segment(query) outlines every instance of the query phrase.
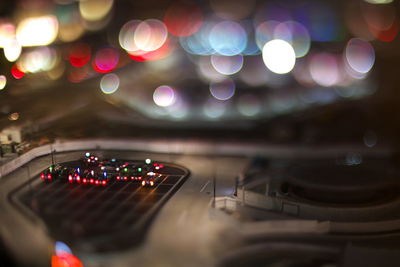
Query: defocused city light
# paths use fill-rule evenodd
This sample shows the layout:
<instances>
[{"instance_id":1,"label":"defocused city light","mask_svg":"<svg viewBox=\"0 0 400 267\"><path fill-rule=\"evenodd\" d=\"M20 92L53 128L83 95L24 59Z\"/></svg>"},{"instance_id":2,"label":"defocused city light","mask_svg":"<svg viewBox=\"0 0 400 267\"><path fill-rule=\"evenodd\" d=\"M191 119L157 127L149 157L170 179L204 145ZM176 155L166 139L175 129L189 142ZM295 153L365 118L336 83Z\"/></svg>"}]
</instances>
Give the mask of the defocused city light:
<instances>
[{"instance_id":1,"label":"defocused city light","mask_svg":"<svg viewBox=\"0 0 400 267\"><path fill-rule=\"evenodd\" d=\"M245 56L261 55L261 50L258 46L256 40L255 34L255 30L252 24L251 25L251 21L245 21L243 24L243 26L246 32L247 36L247 43L246 47L242 53L241 54Z\"/></svg>"},{"instance_id":2,"label":"defocused city light","mask_svg":"<svg viewBox=\"0 0 400 267\"><path fill-rule=\"evenodd\" d=\"M296 61L296 57L295 52L290 44L285 41L276 39L268 42L264 45L263 50L263 58L264 62L268 69L275 73L280 74L284 74L290 72L294 66Z\"/></svg>"},{"instance_id":3,"label":"defocused city light","mask_svg":"<svg viewBox=\"0 0 400 267\"><path fill-rule=\"evenodd\" d=\"M292 73L297 82L301 85L308 88L310 87L314 87L316 84L312 77L311 77L308 58L306 59L298 60L294 69Z\"/></svg>"},{"instance_id":4,"label":"defocused city light","mask_svg":"<svg viewBox=\"0 0 400 267\"><path fill-rule=\"evenodd\" d=\"M295 21L288 21L277 25L274 31L274 38L284 40L291 44L295 52L297 58L304 57L308 52L310 48L311 42L309 34L307 29L301 24Z\"/></svg>"},{"instance_id":5,"label":"defocused city light","mask_svg":"<svg viewBox=\"0 0 400 267\"><path fill-rule=\"evenodd\" d=\"M210 83L210 87L209 87L211 95L215 98L219 100L227 100L231 98L234 95L235 91L235 84L233 80L229 78L227 78L222 81L218 82L214 82Z\"/></svg>"},{"instance_id":6,"label":"defocused city light","mask_svg":"<svg viewBox=\"0 0 400 267\"><path fill-rule=\"evenodd\" d=\"M5 87L7 83L7 79L4 75L0 75L0 90L3 90Z\"/></svg>"},{"instance_id":7,"label":"defocused city light","mask_svg":"<svg viewBox=\"0 0 400 267\"><path fill-rule=\"evenodd\" d=\"M215 53L214 49L211 45L208 38L212 29L215 24L210 22L204 22L198 32L190 36L185 37L181 37L179 40L182 47L187 53L198 55L210 55Z\"/></svg>"},{"instance_id":8,"label":"defocused city light","mask_svg":"<svg viewBox=\"0 0 400 267\"><path fill-rule=\"evenodd\" d=\"M316 83L322 86L329 87L337 84L340 80L340 73L338 60L336 56L332 54L326 53L319 53L312 56L309 68L310 68L310 72L311 76Z\"/></svg>"},{"instance_id":9,"label":"defocused city light","mask_svg":"<svg viewBox=\"0 0 400 267\"><path fill-rule=\"evenodd\" d=\"M165 14L164 18L164 22L168 29L170 33L176 36L183 37L191 35L197 32L200 28L203 22L203 15L199 7L193 3L180 1L176 1L169 7Z\"/></svg>"},{"instance_id":10,"label":"defocused city light","mask_svg":"<svg viewBox=\"0 0 400 267\"><path fill-rule=\"evenodd\" d=\"M155 104L162 107L166 107L170 106L175 103L176 99L175 93L174 89L169 86L165 85L164 85L157 88L156 89L153 94L153 99Z\"/></svg>"},{"instance_id":11,"label":"defocused city light","mask_svg":"<svg viewBox=\"0 0 400 267\"><path fill-rule=\"evenodd\" d=\"M119 61L119 52L115 49L111 47L104 47L106 48L102 48L97 51L93 61L93 66L94 70L100 73L107 73L113 71L116 67Z\"/></svg>"},{"instance_id":12,"label":"defocused city light","mask_svg":"<svg viewBox=\"0 0 400 267\"><path fill-rule=\"evenodd\" d=\"M266 43L274 39L274 33L276 28L280 23L277 21L264 21L257 26L255 31L255 35L256 43L260 50L262 50Z\"/></svg>"},{"instance_id":13,"label":"defocused city light","mask_svg":"<svg viewBox=\"0 0 400 267\"><path fill-rule=\"evenodd\" d=\"M78 44L73 44L70 48L68 58L71 65L75 67L81 67L85 65L90 61L91 55L91 48L88 44L84 43L76 43Z\"/></svg>"},{"instance_id":14,"label":"defocused city light","mask_svg":"<svg viewBox=\"0 0 400 267\"><path fill-rule=\"evenodd\" d=\"M68 245L67 246L64 242L58 241L56 241L55 244L55 249L56 255L61 255L65 253L73 254L72 253L72 252Z\"/></svg>"},{"instance_id":15,"label":"defocused city light","mask_svg":"<svg viewBox=\"0 0 400 267\"><path fill-rule=\"evenodd\" d=\"M205 4L183 0L174 0L156 7L160 12L151 13L141 12L140 8L133 13L118 17L112 15L125 5L112 0L56 0L46 5L46 9L27 12L31 4L23 4L12 17L0 18L0 44L7 60L16 64L5 65L12 74L6 79L20 79L26 74L29 82L40 84L40 77L54 81L63 78L74 84L95 78L102 93L111 94L120 90L106 101L123 100L130 106L154 117L172 119L203 118L194 114L200 106L208 118L228 117L238 115L249 117L268 113L279 114L293 109L306 107L306 103L327 103L336 97L354 97L366 87L365 82L373 82L375 76L369 75L375 63L375 48L380 50L383 44L377 41L391 42L397 37L400 26L396 9L390 0L366 0L356 5L348 5L343 20L339 18L335 6L319 2L312 5L292 4L282 4L277 2L213 0ZM153 95L154 104L149 105L150 97L144 92L146 88L153 88L155 79L159 83L190 84L183 93L166 85L156 89ZM127 85L120 88L120 80L127 73L131 74L130 79L136 83L138 90L132 93ZM201 88L195 95L192 91L195 86ZM178 68L185 70L185 76L177 72ZM346 35L351 37L347 44L343 42ZM301 94L301 99L286 95ZM25 46L41 46L37 48L25 48ZM335 87L328 91L322 87ZM344 21L348 29L343 28L342 21ZM264 96L268 104L261 101ZM104 28L109 22L111 27ZM308 102L303 99L313 99Z\"/></svg>"},{"instance_id":16,"label":"defocused city light","mask_svg":"<svg viewBox=\"0 0 400 267\"><path fill-rule=\"evenodd\" d=\"M227 75L232 75L240 71L243 65L243 57L242 55L230 56L223 56L215 54L211 56L211 61L212 65L215 69L217 71L222 74Z\"/></svg>"},{"instance_id":17,"label":"defocused city light","mask_svg":"<svg viewBox=\"0 0 400 267\"><path fill-rule=\"evenodd\" d=\"M25 74L25 72L24 72L18 68L17 64L14 64L12 68L11 67L11 72L12 76L16 79L21 79Z\"/></svg>"},{"instance_id":18,"label":"defocused city light","mask_svg":"<svg viewBox=\"0 0 400 267\"><path fill-rule=\"evenodd\" d=\"M9 44L15 40L15 31L16 31L15 27L12 23L6 22L0 22L0 47L4 48L5 47L9 46Z\"/></svg>"},{"instance_id":19,"label":"defocused city light","mask_svg":"<svg viewBox=\"0 0 400 267\"><path fill-rule=\"evenodd\" d=\"M230 21L222 21L224 22L217 23L212 29L209 36L209 41L212 48L218 53L222 55L231 56L239 54L245 50L247 43L247 37L246 33L241 25L236 22Z\"/></svg>"},{"instance_id":20,"label":"defocused city light","mask_svg":"<svg viewBox=\"0 0 400 267\"><path fill-rule=\"evenodd\" d=\"M209 56L200 56L198 60L196 62L198 75L203 81L208 83L210 81L221 81L225 79L225 76L216 70L213 66L211 62L211 57Z\"/></svg>"},{"instance_id":21,"label":"defocused city light","mask_svg":"<svg viewBox=\"0 0 400 267\"><path fill-rule=\"evenodd\" d=\"M40 46L47 45L53 42L57 36L58 32L58 22L56 17L52 15L46 16L29 18L22 20L18 25L16 32L16 37L19 43L23 46Z\"/></svg>"},{"instance_id":22,"label":"defocused city light","mask_svg":"<svg viewBox=\"0 0 400 267\"><path fill-rule=\"evenodd\" d=\"M117 91L119 87L120 81L118 75L117 75L113 73L110 73L105 75L101 78L100 85L101 91L105 94L111 94Z\"/></svg>"},{"instance_id":23,"label":"defocused city light","mask_svg":"<svg viewBox=\"0 0 400 267\"><path fill-rule=\"evenodd\" d=\"M397 35L398 35L400 26L398 21L395 21L391 26L390 28L385 30L381 30L377 31L377 30L372 28L371 30L376 37L377 38L382 41L387 42L391 42L396 39Z\"/></svg>"},{"instance_id":24,"label":"defocused city light","mask_svg":"<svg viewBox=\"0 0 400 267\"><path fill-rule=\"evenodd\" d=\"M79 8L81 16L86 20L91 21L95 21L103 19L111 11L113 4L113 0L82 0L80 1L79 2Z\"/></svg>"},{"instance_id":25,"label":"defocused city light","mask_svg":"<svg viewBox=\"0 0 400 267\"><path fill-rule=\"evenodd\" d=\"M76 40L83 35L85 31L79 10L77 5L71 4L63 4L55 6L55 14L58 19L59 23L59 28L58 39L64 42L71 42Z\"/></svg>"},{"instance_id":26,"label":"defocused city light","mask_svg":"<svg viewBox=\"0 0 400 267\"><path fill-rule=\"evenodd\" d=\"M135 32L139 25L142 21L138 20L131 20L124 24L119 33L119 43L121 47L127 51L135 51L139 50L135 42Z\"/></svg>"},{"instance_id":27,"label":"defocused city light","mask_svg":"<svg viewBox=\"0 0 400 267\"><path fill-rule=\"evenodd\" d=\"M131 20L124 24L119 33L119 45L128 52L129 57L136 61L149 61L158 60L167 57L174 48L168 40L168 32L166 26L161 21L153 19L143 21L137 20Z\"/></svg>"},{"instance_id":28,"label":"defocused city light","mask_svg":"<svg viewBox=\"0 0 400 267\"><path fill-rule=\"evenodd\" d=\"M17 60L19 57L21 53L22 49L21 45L19 44L17 40L13 39L15 40L10 41L3 49L4 49L4 54L6 58L9 62L13 62Z\"/></svg>"},{"instance_id":29,"label":"defocused city light","mask_svg":"<svg viewBox=\"0 0 400 267\"><path fill-rule=\"evenodd\" d=\"M399 20L396 8L392 5L374 5L366 4L362 6L361 11L365 21L371 34L376 38L382 41L386 42L390 42L394 40L397 36L399 32Z\"/></svg>"},{"instance_id":30,"label":"defocused city light","mask_svg":"<svg viewBox=\"0 0 400 267\"><path fill-rule=\"evenodd\" d=\"M347 44L345 51L345 58L349 66L355 71L359 73L365 74L371 70L374 64L375 60L375 53L372 45L365 41L361 39L353 38Z\"/></svg>"},{"instance_id":31,"label":"defocused city light","mask_svg":"<svg viewBox=\"0 0 400 267\"><path fill-rule=\"evenodd\" d=\"M161 21L154 19L150 19L144 21L139 24L135 30L134 37L134 41L136 46L138 50L148 51L152 51L156 50L162 46L165 42L168 36L168 32L166 27Z\"/></svg>"},{"instance_id":32,"label":"defocused city light","mask_svg":"<svg viewBox=\"0 0 400 267\"><path fill-rule=\"evenodd\" d=\"M35 73L43 71L47 71L53 68L56 64L57 59L56 52L52 49L48 47L44 46L45 47L39 47L31 50L23 54L17 64L20 70L27 73Z\"/></svg>"}]
</instances>

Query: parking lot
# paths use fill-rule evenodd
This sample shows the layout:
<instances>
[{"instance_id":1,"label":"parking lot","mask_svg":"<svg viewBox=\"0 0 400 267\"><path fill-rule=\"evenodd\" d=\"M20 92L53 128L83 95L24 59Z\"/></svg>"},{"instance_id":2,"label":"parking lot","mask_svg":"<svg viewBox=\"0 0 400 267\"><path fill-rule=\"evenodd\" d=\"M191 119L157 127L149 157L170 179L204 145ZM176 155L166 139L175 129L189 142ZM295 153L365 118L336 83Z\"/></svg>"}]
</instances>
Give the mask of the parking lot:
<instances>
[{"instance_id":1,"label":"parking lot","mask_svg":"<svg viewBox=\"0 0 400 267\"><path fill-rule=\"evenodd\" d=\"M184 181L189 173L181 167L168 165L164 169L159 182L153 187L142 187L138 181L112 181L106 186L99 186L75 183L71 184L62 180L57 180L47 183L42 182L39 177L34 177L19 188L11 196L14 203L28 208L27 213L32 212L44 222L54 239L78 244L97 250L114 250L126 245L132 246L139 242L143 237L152 218L161 207L174 193ZM117 239L117 242L109 242Z\"/></svg>"}]
</instances>

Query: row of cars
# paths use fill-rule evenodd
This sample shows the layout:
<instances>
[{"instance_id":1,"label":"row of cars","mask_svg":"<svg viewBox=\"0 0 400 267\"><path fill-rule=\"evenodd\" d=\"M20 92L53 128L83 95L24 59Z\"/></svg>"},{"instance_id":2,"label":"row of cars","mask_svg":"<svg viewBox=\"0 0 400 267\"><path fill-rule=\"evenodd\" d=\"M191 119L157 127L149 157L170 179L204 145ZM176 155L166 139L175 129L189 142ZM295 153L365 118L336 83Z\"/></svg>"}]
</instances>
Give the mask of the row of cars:
<instances>
[{"instance_id":1,"label":"row of cars","mask_svg":"<svg viewBox=\"0 0 400 267\"><path fill-rule=\"evenodd\" d=\"M60 164L53 164L39 175L42 181L49 182L56 180L62 180L71 183L77 183L98 185L105 186L112 182L121 182L134 181L139 183L143 186L154 186L159 181L162 176L159 172L160 169L164 168L164 164L154 163L149 159L147 159L143 162L133 161L122 161L115 159L102 159L87 152L78 164L73 167Z\"/></svg>"}]
</instances>

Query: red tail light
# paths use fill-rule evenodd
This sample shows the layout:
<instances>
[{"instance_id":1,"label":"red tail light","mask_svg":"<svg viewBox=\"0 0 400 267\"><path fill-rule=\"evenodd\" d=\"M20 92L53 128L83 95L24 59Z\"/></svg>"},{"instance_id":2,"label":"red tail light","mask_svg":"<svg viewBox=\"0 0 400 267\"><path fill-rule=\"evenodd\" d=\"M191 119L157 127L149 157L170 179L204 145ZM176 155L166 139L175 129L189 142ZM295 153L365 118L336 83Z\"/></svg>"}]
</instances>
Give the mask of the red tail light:
<instances>
[{"instance_id":1,"label":"red tail light","mask_svg":"<svg viewBox=\"0 0 400 267\"><path fill-rule=\"evenodd\" d=\"M86 177L85 179L84 177L82 181L85 185L87 182Z\"/></svg>"},{"instance_id":2,"label":"red tail light","mask_svg":"<svg viewBox=\"0 0 400 267\"><path fill-rule=\"evenodd\" d=\"M92 179L90 179L90 184L93 184L94 182L94 180Z\"/></svg>"},{"instance_id":3,"label":"red tail light","mask_svg":"<svg viewBox=\"0 0 400 267\"><path fill-rule=\"evenodd\" d=\"M45 176L44 173L41 173L40 178L41 176L41 180L45 180Z\"/></svg>"}]
</instances>

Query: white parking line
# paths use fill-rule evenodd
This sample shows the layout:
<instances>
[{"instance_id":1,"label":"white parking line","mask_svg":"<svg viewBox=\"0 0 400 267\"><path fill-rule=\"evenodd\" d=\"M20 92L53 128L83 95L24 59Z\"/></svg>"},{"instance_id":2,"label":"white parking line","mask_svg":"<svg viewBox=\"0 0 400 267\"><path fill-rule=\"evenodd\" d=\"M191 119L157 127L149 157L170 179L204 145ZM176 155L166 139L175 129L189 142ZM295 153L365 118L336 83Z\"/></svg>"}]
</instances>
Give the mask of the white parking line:
<instances>
[{"instance_id":1,"label":"white parking line","mask_svg":"<svg viewBox=\"0 0 400 267\"><path fill-rule=\"evenodd\" d=\"M208 180L201 189L200 192L204 192L203 191L207 186L210 182L210 180Z\"/></svg>"}]
</instances>

